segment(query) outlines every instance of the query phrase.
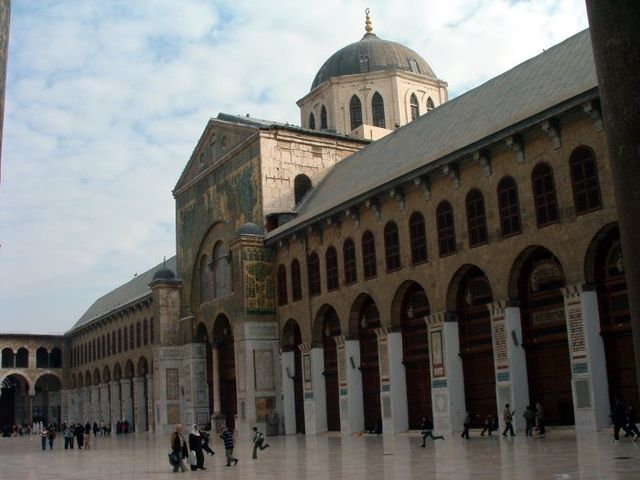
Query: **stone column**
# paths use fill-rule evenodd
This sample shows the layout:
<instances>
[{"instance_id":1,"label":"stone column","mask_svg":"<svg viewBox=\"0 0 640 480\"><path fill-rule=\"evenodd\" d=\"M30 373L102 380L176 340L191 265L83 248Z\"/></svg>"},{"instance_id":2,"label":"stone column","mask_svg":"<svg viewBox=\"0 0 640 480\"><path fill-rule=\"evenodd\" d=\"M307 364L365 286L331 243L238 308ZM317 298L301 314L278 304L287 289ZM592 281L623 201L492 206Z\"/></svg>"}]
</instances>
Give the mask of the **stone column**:
<instances>
[{"instance_id":1,"label":"stone column","mask_svg":"<svg viewBox=\"0 0 640 480\"><path fill-rule=\"evenodd\" d=\"M378 347L381 391L381 410L383 422L383 432L393 434L400 432L408 431L408 409L405 368L402 362L403 358L402 333L398 332L389 332L385 329L378 329Z\"/></svg>"},{"instance_id":2,"label":"stone column","mask_svg":"<svg viewBox=\"0 0 640 480\"><path fill-rule=\"evenodd\" d=\"M201 424L206 424L210 419L208 396L208 387L206 379L206 370L207 366L206 353L206 345L202 343L190 343L182 346L182 387L184 388L183 403L183 409L184 421L188 426L194 423Z\"/></svg>"},{"instance_id":3,"label":"stone column","mask_svg":"<svg viewBox=\"0 0 640 480\"><path fill-rule=\"evenodd\" d=\"M72 391L68 389L62 389L61 392L61 400L62 398L61 407L61 414L62 422L65 423L70 424L71 420L71 395ZM27 402L26 409L26 421L32 423L29 419L29 407Z\"/></svg>"},{"instance_id":4,"label":"stone column","mask_svg":"<svg viewBox=\"0 0 640 480\"><path fill-rule=\"evenodd\" d=\"M112 434L116 435L116 423L122 419L122 410L120 390L120 381L115 381L109 382L110 390L110 401L111 411L110 415L111 419L111 428Z\"/></svg>"},{"instance_id":5,"label":"stone column","mask_svg":"<svg viewBox=\"0 0 640 480\"><path fill-rule=\"evenodd\" d=\"M362 381L362 376L359 367L361 363L360 354L360 347L359 340L347 340L343 341L342 337L336 337L338 341L338 364L340 388L340 399L341 433L351 434L364 431L364 411Z\"/></svg>"},{"instance_id":6,"label":"stone column","mask_svg":"<svg viewBox=\"0 0 640 480\"><path fill-rule=\"evenodd\" d=\"M215 345L211 348L212 360L212 378L213 398L213 402L214 414L221 415L221 404L220 381L219 348Z\"/></svg>"},{"instance_id":7,"label":"stone column","mask_svg":"<svg viewBox=\"0 0 640 480\"><path fill-rule=\"evenodd\" d=\"M109 383L101 383L100 386L100 417L99 422L104 421L106 426L111 424L111 408L109 392Z\"/></svg>"},{"instance_id":8,"label":"stone column","mask_svg":"<svg viewBox=\"0 0 640 480\"><path fill-rule=\"evenodd\" d=\"M155 417L154 405L154 401L153 394L154 396L153 374L147 374L145 380L147 384L147 403L145 407L148 429L150 431L155 431L156 420Z\"/></svg>"},{"instance_id":9,"label":"stone column","mask_svg":"<svg viewBox=\"0 0 640 480\"><path fill-rule=\"evenodd\" d=\"M129 431L131 431L134 426L133 410L132 391L132 383L130 378L125 378L120 381L121 385L121 394L122 414L121 421L127 420L129 423Z\"/></svg>"},{"instance_id":10,"label":"stone column","mask_svg":"<svg viewBox=\"0 0 640 480\"><path fill-rule=\"evenodd\" d=\"M82 390L82 420L81 420L83 424L90 420L92 414L91 397L90 398L91 392L90 387L83 387Z\"/></svg>"},{"instance_id":11,"label":"stone column","mask_svg":"<svg viewBox=\"0 0 640 480\"><path fill-rule=\"evenodd\" d=\"M90 396L91 400L90 402L91 406L90 413L90 419L91 423L95 422L100 423L100 411L101 403L99 387L98 385L92 385L90 388Z\"/></svg>"},{"instance_id":12,"label":"stone column","mask_svg":"<svg viewBox=\"0 0 640 480\"><path fill-rule=\"evenodd\" d=\"M282 352L281 359L282 378L283 380L282 387L284 420L285 434L296 434L296 422L295 399L294 383L295 369L295 353L290 350Z\"/></svg>"},{"instance_id":13,"label":"stone column","mask_svg":"<svg viewBox=\"0 0 640 480\"><path fill-rule=\"evenodd\" d=\"M591 431L606 427L609 422L608 384L606 370L606 363L603 343L599 334L600 324L596 292L592 288L582 285L572 285L562 289L565 302L565 314L570 355L571 359L572 387L576 431Z\"/></svg>"},{"instance_id":14,"label":"stone column","mask_svg":"<svg viewBox=\"0 0 640 480\"><path fill-rule=\"evenodd\" d=\"M35 394L35 392L28 392L25 396L26 404L26 417L27 423L31 426L33 422L33 398Z\"/></svg>"},{"instance_id":15,"label":"stone column","mask_svg":"<svg viewBox=\"0 0 640 480\"><path fill-rule=\"evenodd\" d=\"M133 385L134 407L135 431L138 432L143 432L147 430L147 402L145 396L145 377L135 377L132 379Z\"/></svg>"},{"instance_id":16,"label":"stone column","mask_svg":"<svg viewBox=\"0 0 640 480\"><path fill-rule=\"evenodd\" d=\"M456 315L448 312L439 312L428 316L430 361L432 384L433 423L436 431L445 431L450 432L462 430L465 413L465 399L462 360L459 354L459 335Z\"/></svg>"},{"instance_id":17,"label":"stone column","mask_svg":"<svg viewBox=\"0 0 640 480\"><path fill-rule=\"evenodd\" d=\"M520 310L517 304L503 301L486 305L491 315L496 391L497 410L499 415L508 402L517 413L514 419L514 424L517 429L525 428L525 421L522 414L529 403L528 383L525 352L522 346L522 338Z\"/></svg>"},{"instance_id":18,"label":"stone column","mask_svg":"<svg viewBox=\"0 0 640 480\"><path fill-rule=\"evenodd\" d=\"M312 347L308 344L302 344L300 347L302 354L304 393L305 429L306 435L311 435L327 432L326 389L324 374L324 351L321 345Z\"/></svg>"}]
</instances>

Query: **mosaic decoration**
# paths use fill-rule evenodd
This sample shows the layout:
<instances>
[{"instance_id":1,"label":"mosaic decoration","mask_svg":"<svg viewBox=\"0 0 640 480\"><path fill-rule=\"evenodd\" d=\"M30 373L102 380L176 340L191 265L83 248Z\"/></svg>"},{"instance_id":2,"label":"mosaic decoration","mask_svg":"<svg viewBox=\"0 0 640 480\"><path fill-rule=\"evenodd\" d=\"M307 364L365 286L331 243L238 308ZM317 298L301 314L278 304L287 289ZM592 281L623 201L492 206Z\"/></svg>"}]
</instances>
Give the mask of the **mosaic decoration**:
<instances>
[{"instance_id":1,"label":"mosaic decoration","mask_svg":"<svg viewBox=\"0 0 640 480\"><path fill-rule=\"evenodd\" d=\"M346 362L347 362L344 344L339 344L337 347L338 372L339 382L340 386L347 386L347 367Z\"/></svg>"},{"instance_id":2,"label":"mosaic decoration","mask_svg":"<svg viewBox=\"0 0 640 480\"><path fill-rule=\"evenodd\" d=\"M433 373L433 377L441 377L445 376L444 362L443 351L443 346L442 331L439 330L431 332L431 337L430 348L432 357Z\"/></svg>"},{"instance_id":3,"label":"mosaic decoration","mask_svg":"<svg viewBox=\"0 0 640 480\"><path fill-rule=\"evenodd\" d=\"M506 382L510 381L510 372L499 372L498 374L497 372L496 378L497 382Z\"/></svg>"},{"instance_id":4,"label":"mosaic decoration","mask_svg":"<svg viewBox=\"0 0 640 480\"><path fill-rule=\"evenodd\" d=\"M243 268L245 288L245 306L247 314L264 315L274 315L276 306L275 303L275 287L273 260L272 255L268 252L262 249L251 249L243 252Z\"/></svg>"},{"instance_id":5,"label":"mosaic decoration","mask_svg":"<svg viewBox=\"0 0 640 480\"><path fill-rule=\"evenodd\" d=\"M255 389L258 391L267 391L275 389L274 382L273 354L272 350L262 349L260 350L254 350L253 355L255 378Z\"/></svg>"},{"instance_id":6,"label":"mosaic decoration","mask_svg":"<svg viewBox=\"0 0 640 480\"><path fill-rule=\"evenodd\" d=\"M581 305L579 301L568 305L567 316L567 320L569 332L569 339L572 352L582 352L586 350Z\"/></svg>"},{"instance_id":7,"label":"mosaic decoration","mask_svg":"<svg viewBox=\"0 0 640 480\"><path fill-rule=\"evenodd\" d=\"M309 354L305 354L303 357L303 374L304 380L305 390L312 390L312 386L311 363L311 359Z\"/></svg>"},{"instance_id":8,"label":"mosaic decoration","mask_svg":"<svg viewBox=\"0 0 640 480\"><path fill-rule=\"evenodd\" d=\"M246 389L245 368L244 358L245 356L245 342L238 342L236 345L236 370L235 368L238 391L243 393Z\"/></svg>"},{"instance_id":9,"label":"mosaic decoration","mask_svg":"<svg viewBox=\"0 0 640 480\"><path fill-rule=\"evenodd\" d=\"M167 422L170 424L175 424L179 423L180 418L179 411L179 405L175 404L169 404L171 405L167 405Z\"/></svg>"},{"instance_id":10,"label":"mosaic decoration","mask_svg":"<svg viewBox=\"0 0 640 480\"><path fill-rule=\"evenodd\" d=\"M166 368L166 397L168 401L172 401L179 400L179 370L176 368Z\"/></svg>"},{"instance_id":11,"label":"mosaic decoration","mask_svg":"<svg viewBox=\"0 0 640 480\"><path fill-rule=\"evenodd\" d=\"M275 409L275 397L256 397L255 401L256 407L256 418L257 422L264 422L268 421L269 416Z\"/></svg>"},{"instance_id":12,"label":"mosaic decoration","mask_svg":"<svg viewBox=\"0 0 640 480\"><path fill-rule=\"evenodd\" d=\"M494 339L493 337L494 345L494 353L495 357L496 365L503 365L508 363L507 350L507 338L505 326L504 321L497 322L496 320L493 324Z\"/></svg>"},{"instance_id":13,"label":"mosaic decoration","mask_svg":"<svg viewBox=\"0 0 640 480\"><path fill-rule=\"evenodd\" d=\"M585 374L589 372L588 364L586 362L582 363L577 363L572 366L573 375L574 374Z\"/></svg>"},{"instance_id":14,"label":"mosaic decoration","mask_svg":"<svg viewBox=\"0 0 640 480\"><path fill-rule=\"evenodd\" d=\"M389 358L387 338L386 335L380 335L379 346L379 365L381 381L384 382L388 382L390 378L389 365Z\"/></svg>"},{"instance_id":15,"label":"mosaic decoration","mask_svg":"<svg viewBox=\"0 0 640 480\"><path fill-rule=\"evenodd\" d=\"M191 369L190 365L186 365L185 368L185 376L184 380L185 384L185 398L187 402L191 402L192 398L192 390L191 373Z\"/></svg>"}]
</instances>

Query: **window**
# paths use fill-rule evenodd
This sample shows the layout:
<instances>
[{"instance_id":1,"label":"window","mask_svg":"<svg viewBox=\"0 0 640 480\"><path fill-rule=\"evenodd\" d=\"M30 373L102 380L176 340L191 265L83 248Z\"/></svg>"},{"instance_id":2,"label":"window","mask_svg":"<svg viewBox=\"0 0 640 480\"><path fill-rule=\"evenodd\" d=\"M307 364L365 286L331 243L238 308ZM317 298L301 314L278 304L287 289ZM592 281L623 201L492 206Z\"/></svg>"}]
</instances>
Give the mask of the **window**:
<instances>
[{"instance_id":1,"label":"window","mask_svg":"<svg viewBox=\"0 0 640 480\"><path fill-rule=\"evenodd\" d=\"M154 342L154 320L152 316L149 322L150 338L150 343L153 344Z\"/></svg>"},{"instance_id":2,"label":"window","mask_svg":"<svg viewBox=\"0 0 640 480\"><path fill-rule=\"evenodd\" d=\"M471 247L483 244L487 242L487 236L486 215L484 201L482 193L477 189L472 189L468 194L466 200L467 225L468 227L469 245Z\"/></svg>"},{"instance_id":3,"label":"window","mask_svg":"<svg viewBox=\"0 0 640 480\"><path fill-rule=\"evenodd\" d=\"M97 352L96 341L94 338L92 341L92 355L93 361L96 361L97 359Z\"/></svg>"},{"instance_id":4,"label":"window","mask_svg":"<svg viewBox=\"0 0 640 480\"><path fill-rule=\"evenodd\" d=\"M323 107L322 105L321 112L320 128L324 130L328 128L327 115L327 111L324 105Z\"/></svg>"},{"instance_id":5,"label":"window","mask_svg":"<svg viewBox=\"0 0 640 480\"><path fill-rule=\"evenodd\" d=\"M347 285L357 282L357 273L356 254L354 241L350 238L345 240L343 247L343 252L344 272L345 278L344 282Z\"/></svg>"},{"instance_id":6,"label":"window","mask_svg":"<svg viewBox=\"0 0 640 480\"><path fill-rule=\"evenodd\" d=\"M309 120L309 128L313 130L315 130L316 126L315 121L315 117L313 113L310 113Z\"/></svg>"},{"instance_id":7,"label":"window","mask_svg":"<svg viewBox=\"0 0 640 480\"><path fill-rule=\"evenodd\" d=\"M141 323L139 322L137 322L136 327L136 347L139 348L141 347L142 343L142 332Z\"/></svg>"},{"instance_id":8,"label":"window","mask_svg":"<svg viewBox=\"0 0 640 480\"><path fill-rule=\"evenodd\" d=\"M427 254L426 235L424 218L422 214L418 212L414 212L411 216L409 222L409 228L411 252L413 265L420 264L428 260Z\"/></svg>"},{"instance_id":9,"label":"window","mask_svg":"<svg viewBox=\"0 0 640 480\"><path fill-rule=\"evenodd\" d=\"M122 332L120 328L117 333L117 349L118 353L122 353Z\"/></svg>"},{"instance_id":10,"label":"window","mask_svg":"<svg viewBox=\"0 0 640 480\"><path fill-rule=\"evenodd\" d=\"M370 67L369 60L369 56L365 55L361 55L359 61L360 59L360 73L364 73L369 72L369 65Z\"/></svg>"},{"instance_id":11,"label":"window","mask_svg":"<svg viewBox=\"0 0 640 480\"><path fill-rule=\"evenodd\" d=\"M129 345L128 340L128 328L125 326L123 330L123 348L124 352L127 352L128 350Z\"/></svg>"},{"instance_id":12,"label":"window","mask_svg":"<svg viewBox=\"0 0 640 480\"><path fill-rule=\"evenodd\" d=\"M320 270L319 259L318 254L314 252L307 257L307 265L309 296L317 295L321 293L321 285Z\"/></svg>"},{"instance_id":13,"label":"window","mask_svg":"<svg viewBox=\"0 0 640 480\"><path fill-rule=\"evenodd\" d=\"M409 64L411 72L419 74L420 72L420 70L417 62L415 59L411 58L410 60L409 58Z\"/></svg>"},{"instance_id":14,"label":"window","mask_svg":"<svg viewBox=\"0 0 640 480\"><path fill-rule=\"evenodd\" d=\"M106 339L104 334L102 337L101 344L102 342L102 354L103 358L107 356L108 354L106 348Z\"/></svg>"},{"instance_id":15,"label":"window","mask_svg":"<svg viewBox=\"0 0 640 480\"><path fill-rule=\"evenodd\" d=\"M372 113L373 125L377 127L386 128L385 121L384 102L382 96L377 92L373 95L372 102Z\"/></svg>"},{"instance_id":16,"label":"window","mask_svg":"<svg viewBox=\"0 0 640 480\"><path fill-rule=\"evenodd\" d=\"M395 222L392 221L387 223L384 229L384 234L385 256L387 272L391 272L399 269L401 265L400 256L400 246L398 228Z\"/></svg>"},{"instance_id":17,"label":"window","mask_svg":"<svg viewBox=\"0 0 640 480\"><path fill-rule=\"evenodd\" d=\"M295 177L294 182L294 198L296 206L303 198L306 194L312 187L312 183L308 176L300 174Z\"/></svg>"},{"instance_id":18,"label":"window","mask_svg":"<svg viewBox=\"0 0 640 480\"><path fill-rule=\"evenodd\" d=\"M298 259L292 261L291 266L291 271L292 293L292 300L297 301L301 299L302 295L301 279L300 266Z\"/></svg>"},{"instance_id":19,"label":"window","mask_svg":"<svg viewBox=\"0 0 640 480\"><path fill-rule=\"evenodd\" d=\"M116 332L115 329L112 333L111 337L112 349L112 354L116 355Z\"/></svg>"},{"instance_id":20,"label":"window","mask_svg":"<svg viewBox=\"0 0 640 480\"><path fill-rule=\"evenodd\" d=\"M439 248L440 257L452 254L456 251L456 246L453 210L451 205L448 201L444 201L439 204L436 211Z\"/></svg>"},{"instance_id":21,"label":"window","mask_svg":"<svg viewBox=\"0 0 640 480\"><path fill-rule=\"evenodd\" d=\"M339 285L338 262L337 253L335 248L332 246L327 249L325 256L326 266L326 272L327 290L330 291L338 289Z\"/></svg>"},{"instance_id":22,"label":"window","mask_svg":"<svg viewBox=\"0 0 640 480\"><path fill-rule=\"evenodd\" d=\"M209 300L210 284L210 268L207 261L207 257L206 255L201 258L199 270L200 290L200 303L203 303Z\"/></svg>"},{"instance_id":23,"label":"window","mask_svg":"<svg viewBox=\"0 0 640 480\"><path fill-rule=\"evenodd\" d=\"M377 274L376 259L375 244L375 240L373 235L370 231L366 231L362 237L362 248L363 264L364 278L369 279L375 277Z\"/></svg>"},{"instance_id":24,"label":"window","mask_svg":"<svg viewBox=\"0 0 640 480\"><path fill-rule=\"evenodd\" d=\"M572 153L570 159L570 169L576 214L582 214L596 209L602 206L597 167L594 153L589 147L578 147Z\"/></svg>"},{"instance_id":25,"label":"window","mask_svg":"<svg viewBox=\"0 0 640 480\"><path fill-rule=\"evenodd\" d=\"M355 129L362 125L362 108L360 99L355 95L353 95L350 101L350 110L351 130Z\"/></svg>"},{"instance_id":26,"label":"window","mask_svg":"<svg viewBox=\"0 0 640 480\"><path fill-rule=\"evenodd\" d=\"M286 267L283 265L279 265L277 273L277 285L278 305L286 305L288 300L287 287L287 282Z\"/></svg>"},{"instance_id":27,"label":"window","mask_svg":"<svg viewBox=\"0 0 640 480\"><path fill-rule=\"evenodd\" d=\"M435 107L434 103L431 97L428 97L427 102L427 112L428 112L434 109Z\"/></svg>"},{"instance_id":28,"label":"window","mask_svg":"<svg viewBox=\"0 0 640 480\"><path fill-rule=\"evenodd\" d=\"M541 163L536 166L532 173L532 184L537 223L538 228L558 221L559 217L554 177L552 168L547 163Z\"/></svg>"},{"instance_id":29,"label":"window","mask_svg":"<svg viewBox=\"0 0 640 480\"><path fill-rule=\"evenodd\" d=\"M419 107L418 100L415 94L412 94L410 98L410 112L411 120L415 120L419 115Z\"/></svg>"},{"instance_id":30,"label":"window","mask_svg":"<svg viewBox=\"0 0 640 480\"><path fill-rule=\"evenodd\" d=\"M129 337L130 335L129 343L129 347L132 351L135 347L135 342L134 327L132 323L129 327Z\"/></svg>"},{"instance_id":31,"label":"window","mask_svg":"<svg viewBox=\"0 0 640 480\"><path fill-rule=\"evenodd\" d=\"M146 318L145 318L143 322L143 342L145 346L148 344L148 322Z\"/></svg>"},{"instance_id":32,"label":"window","mask_svg":"<svg viewBox=\"0 0 640 480\"><path fill-rule=\"evenodd\" d=\"M498 202L502 236L505 237L521 233L521 225L519 203L517 187L515 180L511 177L505 177L498 183Z\"/></svg>"}]
</instances>

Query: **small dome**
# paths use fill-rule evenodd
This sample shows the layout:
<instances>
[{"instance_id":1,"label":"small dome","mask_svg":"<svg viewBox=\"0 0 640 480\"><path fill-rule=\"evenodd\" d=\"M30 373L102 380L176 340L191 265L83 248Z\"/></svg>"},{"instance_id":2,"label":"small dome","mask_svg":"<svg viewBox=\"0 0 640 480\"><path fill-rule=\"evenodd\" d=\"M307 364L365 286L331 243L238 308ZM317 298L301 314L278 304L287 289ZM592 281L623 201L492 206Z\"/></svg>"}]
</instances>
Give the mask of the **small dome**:
<instances>
[{"instance_id":1,"label":"small dome","mask_svg":"<svg viewBox=\"0 0 640 480\"><path fill-rule=\"evenodd\" d=\"M426 61L419 54L407 47L395 42L380 39L373 33L367 32L360 41L348 45L334 53L322 66L315 77L311 89L311 91L330 78L369 72L388 70L401 70L425 77L436 78L435 74Z\"/></svg>"},{"instance_id":2,"label":"small dome","mask_svg":"<svg viewBox=\"0 0 640 480\"><path fill-rule=\"evenodd\" d=\"M174 272L170 269L163 266L163 267L156 271L153 276L152 280L154 281L159 280L175 280L176 276Z\"/></svg>"},{"instance_id":3,"label":"small dome","mask_svg":"<svg viewBox=\"0 0 640 480\"><path fill-rule=\"evenodd\" d=\"M246 223L239 228L236 235L247 235L260 236L264 236L264 232L262 228L256 224L250 222Z\"/></svg>"}]
</instances>

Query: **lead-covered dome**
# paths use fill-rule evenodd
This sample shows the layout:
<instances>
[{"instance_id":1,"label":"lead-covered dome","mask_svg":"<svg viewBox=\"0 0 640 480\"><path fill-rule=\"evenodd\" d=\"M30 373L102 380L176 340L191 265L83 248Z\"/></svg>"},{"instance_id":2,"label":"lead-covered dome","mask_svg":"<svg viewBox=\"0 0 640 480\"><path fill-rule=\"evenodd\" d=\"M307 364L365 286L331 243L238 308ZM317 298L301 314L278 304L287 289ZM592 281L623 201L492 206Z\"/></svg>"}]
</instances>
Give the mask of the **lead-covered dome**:
<instances>
[{"instance_id":1,"label":"lead-covered dome","mask_svg":"<svg viewBox=\"0 0 640 480\"><path fill-rule=\"evenodd\" d=\"M311 91L330 78L361 73L388 70L402 70L426 77L436 78L434 72L425 60L413 50L398 43L380 39L373 33L367 32L360 41L350 44L334 53L323 65L315 76L311 89Z\"/></svg>"}]
</instances>

